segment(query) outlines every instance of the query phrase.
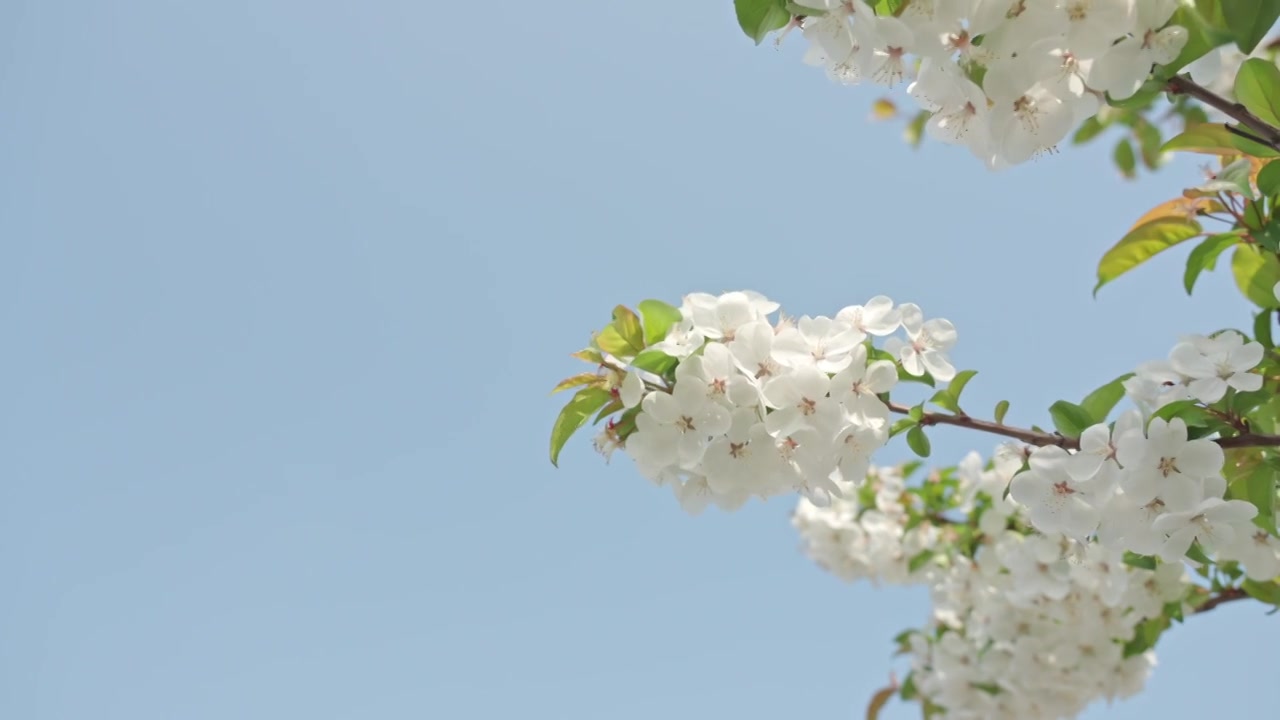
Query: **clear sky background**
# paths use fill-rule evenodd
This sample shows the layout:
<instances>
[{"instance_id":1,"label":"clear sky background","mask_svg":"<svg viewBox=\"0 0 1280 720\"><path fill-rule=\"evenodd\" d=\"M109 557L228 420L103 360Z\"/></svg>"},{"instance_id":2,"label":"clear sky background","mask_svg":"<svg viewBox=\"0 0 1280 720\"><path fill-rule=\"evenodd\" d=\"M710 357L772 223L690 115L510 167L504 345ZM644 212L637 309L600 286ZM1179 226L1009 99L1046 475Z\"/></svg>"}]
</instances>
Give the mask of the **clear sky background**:
<instances>
[{"instance_id":1,"label":"clear sky background","mask_svg":"<svg viewBox=\"0 0 1280 720\"><path fill-rule=\"evenodd\" d=\"M569 357L618 303L752 287L797 313L827 314L881 292L955 321L958 366L982 371L965 394L975 408L1012 400L1011 422L1043 422L1053 399L1076 399L1143 360L1164 356L1179 333L1249 325L1226 273L1207 276L1193 301L1180 289L1181 249L1090 298L1095 260L1145 210L1198 178L1191 161L1131 184L1116 177L1104 146L1073 150L995 175L959 149L902 145L897 127L865 122L874 91L842 89L800 63L801 43L756 48L737 31L730 2L455 5L433 2L11 2L0 3L0 718L26 720L522 718L555 720L855 718L889 673L892 635L926 619L925 592L842 585L799 553L788 498L691 519L620 457L607 467L581 437L554 471L546 459L547 432L562 399L546 396L553 382L580 369ZM1141 699L1089 712L1088 718L1243 716L1272 691L1280 621L1240 602L1177 628L1160 643L1160 667ZM934 458L950 464L991 438L938 431ZM894 705L884 717L918 717L915 706ZM907 457L897 442L880 459Z\"/></svg>"}]
</instances>

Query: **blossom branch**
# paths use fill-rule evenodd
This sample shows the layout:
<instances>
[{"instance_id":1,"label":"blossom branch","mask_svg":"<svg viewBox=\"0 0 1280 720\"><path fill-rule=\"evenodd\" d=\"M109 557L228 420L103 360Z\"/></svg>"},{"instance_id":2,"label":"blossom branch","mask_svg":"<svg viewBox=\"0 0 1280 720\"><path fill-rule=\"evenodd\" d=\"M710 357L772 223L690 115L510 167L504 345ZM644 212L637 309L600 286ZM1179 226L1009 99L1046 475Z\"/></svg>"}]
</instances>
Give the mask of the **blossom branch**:
<instances>
[{"instance_id":1,"label":"blossom branch","mask_svg":"<svg viewBox=\"0 0 1280 720\"><path fill-rule=\"evenodd\" d=\"M1079 441L1056 432L1052 433L1010 426L990 421L977 419L967 415L931 412L925 412L920 415L919 424L923 426L938 425L948 425L966 428L1019 440L1030 445L1039 446L1055 445L1070 450L1079 449ZM1272 435L1249 433L1243 433L1232 437L1215 439L1216 444L1224 448L1265 447L1280 447L1280 435ZM910 415L911 407L896 403L889 403L888 408L896 414Z\"/></svg>"},{"instance_id":2,"label":"blossom branch","mask_svg":"<svg viewBox=\"0 0 1280 720\"><path fill-rule=\"evenodd\" d=\"M923 412L919 420L919 425L926 426L941 424L967 428L1015 439L1031 445L1042 446L1055 445L1068 449L1078 449L1078 440L1055 433L1050 433L1008 426L996 422L977 419L966 415L929 412ZM889 403L889 408L892 412L905 415L910 413L910 407L895 403Z\"/></svg>"},{"instance_id":3,"label":"blossom branch","mask_svg":"<svg viewBox=\"0 0 1280 720\"><path fill-rule=\"evenodd\" d=\"M1266 122L1249 111L1244 105L1229 100L1196 83L1185 75L1176 75L1168 81L1166 89L1173 94L1184 94L1212 107L1237 121L1240 125L1248 129L1263 144L1280 151L1280 129Z\"/></svg>"},{"instance_id":4,"label":"blossom branch","mask_svg":"<svg viewBox=\"0 0 1280 720\"><path fill-rule=\"evenodd\" d=\"M1246 599L1250 597L1242 588L1225 588L1216 595L1212 596L1194 610L1195 614L1206 612L1211 610L1222 604L1237 600Z\"/></svg>"}]
</instances>

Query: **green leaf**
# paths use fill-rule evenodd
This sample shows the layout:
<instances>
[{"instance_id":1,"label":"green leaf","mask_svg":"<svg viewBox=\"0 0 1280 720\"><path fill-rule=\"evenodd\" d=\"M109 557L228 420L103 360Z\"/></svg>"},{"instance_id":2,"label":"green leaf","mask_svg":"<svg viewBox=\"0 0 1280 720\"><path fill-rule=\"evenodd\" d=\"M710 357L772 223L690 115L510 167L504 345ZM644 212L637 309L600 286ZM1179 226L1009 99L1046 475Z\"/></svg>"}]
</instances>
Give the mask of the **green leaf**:
<instances>
[{"instance_id":1,"label":"green leaf","mask_svg":"<svg viewBox=\"0 0 1280 720\"><path fill-rule=\"evenodd\" d=\"M1250 596L1265 603L1280 606L1280 584L1274 581L1266 582L1259 582L1247 578L1240 587Z\"/></svg>"},{"instance_id":2,"label":"green leaf","mask_svg":"<svg viewBox=\"0 0 1280 720\"><path fill-rule=\"evenodd\" d=\"M592 424L598 425L605 417L621 410L625 407L619 398L613 397L613 399L598 412Z\"/></svg>"},{"instance_id":3,"label":"green leaf","mask_svg":"<svg viewBox=\"0 0 1280 720\"><path fill-rule=\"evenodd\" d=\"M556 385L551 392L551 395L574 387L599 382L603 382L604 378L599 374L592 372L579 374L565 379Z\"/></svg>"},{"instance_id":4,"label":"green leaf","mask_svg":"<svg viewBox=\"0 0 1280 720\"><path fill-rule=\"evenodd\" d=\"M1049 409L1050 414L1056 429L1064 436L1076 438L1087 428L1094 423L1089 412L1082 407L1066 401L1061 400L1052 404Z\"/></svg>"},{"instance_id":5,"label":"green leaf","mask_svg":"<svg viewBox=\"0 0 1280 720\"><path fill-rule=\"evenodd\" d=\"M995 422L998 424L1002 424L1010 405L1009 401L1005 400L1001 400L996 405L994 413Z\"/></svg>"},{"instance_id":6,"label":"green leaf","mask_svg":"<svg viewBox=\"0 0 1280 720\"><path fill-rule=\"evenodd\" d=\"M1230 397L1229 407L1231 411L1238 415L1244 416L1271 399L1276 396L1273 391L1264 388L1256 391L1234 392Z\"/></svg>"},{"instance_id":7,"label":"green leaf","mask_svg":"<svg viewBox=\"0 0 1280 720\"><path fill-rule=\"evenodd\" d=\"M922 110L913 117L911 121L904 126L903 137L906 143L914 149L920 146L924 137L924 131L927 121L934 115L931 112Z\"/></svg>"},{"instance_id":8,"label":"green leaf","mask_svg":"<svg viewBox=\"0 0 1280 720\"><path fill-rule=\"evenodd\" d=\"M926 372L925 374L918 376L908 373L900 364L897 368L898 372L898 377L900 382L912 382L924 384L935 388L935 382L930 373Z\"/></svg>"},{"instance_id":9,"label":"green leaf","mask_svg":"<svg viewBox=\"0 0 1280 720\"><path fill-rule=\"evenodd\" d=\"M1243 53L1249 54L1266 35L1280 16L1280 0L1223 0L1220 5L1223 18L1237 45Z\"/></svg>"},{"instance_id":10,"label":"green leaf","mask_svg":"<svg viewBox=\"0 0 1280 720\"><path fill-rule=\"evenodd\" d=\"M1218 155L1235 155L1243 153L1261 158L1280 157L1280 152L1244 138L1229 131L1225 125L1214 123L1192 125L1163 145L1162 151L1179 151Z\"/></svg>"},{"instance_id":11,"label":"green leaf","mask_svg":"<svg viewBox=\"0 0 1280 720\"><path fill-rule=\"evenodd\" d=\"M959 404L959 398L965 386L972 377L977 374L977 371L968 370L957 373L944 389L940 390L932 396L931 401L946 409L956 413L962 413Z\"/></svg>"},{"instance_id":12,"label":"green leaf","mask_svg":"<svg viewBox=\"0 0 1280 720\"><path fill-rule=\"evenodd\" d=\"M911 418L904 418L897 421L891 426L890 437L894 437L902 432L918 425L917 421Z\"/></svg>"},{"instance_id":13,"label":"green leaf","mask_svg":"<svg viewBox=\"0 0 1280 720\"><path fill-rule=\"evenodd\" d=\"M1274 293L1274 287L1280 280L1280 262L1274 253L1267 252L1247 243L1237 246L1233 256L1232 271L1239 289L1250 301L1264 309L1273 309L1280 305Z\"/></svg>"},{"instance_id":14,"label":"green leaf","mask_svg":"<svg viewBox=\"0 0 1280 720\"><path fill-rule=\"evenodd\" d=\"M1086 143L1100 134L1106 129L1107 125L1100 120L1096 115L1084 121L1072 137L1072 144L1077 145Z\"/></svg>"},{"instance_id":15,"label":"green leaf","mask_svg":"<svg viewBox=\"0 0 1280 720\"><path fill-rule=\"evenodd\" d=\"M1102 286L1144 262L1160 252L1199 234L1201 229L1199 224L1191 220L1175 217L1164 217L1147 222L1134 228L1104 255L1099 264L1097 273L1098 282L1094 289L1095 295Z\"/></svg>"},{"instance_id":16,"label":"green leaf","mask_svg":"<svg viewBox=\"0 0 1280 720\"><path fill-rule=\"evenodd\" d=\"M1158 127L1144 120L1134 126L1134 135L1138 141L1140 153L1144 166L1151 170L1159 168L1163 154L1161 150L1163 139Z\"/></svg>"},{"instance_id":17,"label":"green leaf","mask_svg":"<svg viewBox=\"0 0 1280 720\"><path fill-rule=\"evenodd\" d=\"M665 339L671 327L681 321L682 315L679 309L659 300L648 299L640 302L638 306L643 319L645 345L652 345Z\"/></svg>"},{"instance_id":18,"label":"green leaf","mask_svg":"<svg viewBox=\"0 0 1280 720\"><path fill-rule=\"evenodd\" d=\"M633 367L665 378L678 364L679 360L659 350L649 349L637 355L629 364Z\"/></svg>"},{"instance_id":19,"label":"green leaf","mask_svg":"<svg viewBox=\"0 0 1280 720\"><path fill-rule=\"evenodd\" d=\"M1121 138L1117 143L1113 151L1113 160L1124 177L1129 178L1135 177L1136 173L1136 155L1132 144L1128 138Z\"/></svg>"},{"instance_id":20,"label":"green leaf","mask_svg":"<svg viewBox=\"0 0 1280 720\"><path fill-rule=\"evenodd\" d=\"M1155 645L1160 635L1169 622L1161 616L1146 620L1136 626L1134 637L1124 646L1123 655L1126 658L1143 653Z\"/></svg>"},{"instance_id":21,"label":"green leaf","mask_svg":"<svg viewBox=\"0 0 1280 720\"><path fill-rule=\"evenodd\" d=\"M770 32L783 28L791 21L791 15L786 9L786 0L735 0L735 8L739 24L744 33L759 45Z\"/></svg>"},{"instance_id":22,"label":"green leaf","mask_svg":"<svg viewBox=\"0 0 1280 720\"><path fill-rule=\"evenodd\" d=\"M954 397L945 388L936 392L930 399L930 401L943 408L955 413L961 412L958 404Z\"/></svg>"},{"instance_id":23,"label":"green leaf","mask_svg":"<svg viewBox=\"0 0 1280 720\"><path fill-rule=\"evenodd\" d=\"M1246 483L1246 499L1258 508L1258 514L1254 519L1255 524L1273 534L1277 533L1275 517L1276 487L1276 469L1267 463L1262 463L1248 477Z\"/></svg>"},{"instance_id":24,"label":"green leaf","mask_svg":"<svg viewBox=\"0 0 1280 720\"><path fill-rule=\"evenodd\" d=\"M1259 191L1265 196L1270 197L1274 197L1280 193L1280 162L1272 161L1263 166L1257 175L1256 182Z\"/></svg>"},{"instance_id":25,"label":"green leaf","mask_svg":"<svg viewBox=\"0 0 1280 720\"><path fill-rule=\"evenodd\" d=\"M612 396L606 389L590 387L580 390L561 411L553 426L550 445L550 456L552 464L558 467L558 456L565 443L577 430L585 424L590 415L608 403Z\"/></svg>"},{"instance_id":26,"label":"green leaf","mask_svg":"<svg viewBox=\"0 0 1280 720\"><path fill-rule=\"evenodd\" d=\"M1255 115L1271 125L1280 125L1280 70L1273 61L1256 58L1250 58L1244 62L1237 73L1234 86L1235 98ZM1233 5L1242 5L1245 3L1229 3Z\"/></svg>"},{"instance_id":27,"label":"green leaf","mask_svg":"<svg viewBox=\"0 0 1280 720\"><path fill-rule=\"evenodd\" d=\"M914 573L934 558L936 552L932 549L926 549L911 557L908 564L909 573Z\"/></svg>"},{"instance_id":28,"label":"green leaf","mask_svg":"<svg viewBox=\"0 0 1280 720\"><path fill-rule=\"evenodd\" d=\"M1241 242L1241 238L1237 233L1231 232L1211 236L1200 243L1192 250L1188 257L1184 274L1184 286L1189 296L1192 292L1194 285L1200 274L1205 271L1214 269L1218 257L1227 249Z\"/></svg>"},{"instance_id":29,"label":"green leaf","mask_svg":"<svg viewBox=\"0 0 1280 720\"><path fill-rule=\"evenodd\" d=\"M1134 375L1131 373L1127 373L1100 387L1088 395L1080 405L1090 419L1090 425L1104 422L1110 412L1126 394L1122 383Z\"/></svg>"},{"instance_id":30,"label":"green leaf","mask_svg":"<svg viewBox=\"0 0 1280 720\"><path fill-rule=\"evenodd\" d=\"M907 432L906 441L911 450L921 457L929 457L931 450L931 445L921 426L916 424Z\"/></svg>"},{"instance_id":31,"label":"green leaf","mask_svg":"<svg viewBox=\"0 0 1280 720\"><path fill-rule=\"evenodd\" d=\"M1159 418L1167 422L1176 417L1181 417L1188 426L1202 424L1207 415L1205 409L1199 405L1199 400L1178 400L1165 405L1152 414L1152 418Z\"/></svg>"},{"instance_id":32,"label":"green leaf","mask_svg":"<svg viewBox=\"0 0 1280 720\"><path fill-rule=\"evenodd\" d=\"M949 383L946 391L951 394L954 399L958 401L963 390L967 384L977 373L977 371L971 370L965 370L957 373Z\"/></svg>"},{"instance_id":33,"label":"green leaf","mask_svg":"<svg viewBox=\"0 0 1280 720\"><path fill-rule=\"evenodd\" d=\"M1272 332L1274 321L1275 312L1271 310L1264 310L1255 315L1254 330L1254 338L1267 349L1274 348L1274 344Z\"/></svg>"},{"instance_id":34,"label":"green leaf","mask_svg":"<svg viewBox=\"0 0 1280 720\"><path fill-rule=\"evenodd\" d=\"M914 682L914 678L912 673L908 673L902 684L899 695L902 700L909 701L918 697L918 690Z\"/></svg>"},{"instance_id":35,"label":"green leaf","mask_svg":"<svg viewBox=\"0 0 1280 720\"><path fill-rule=\"evenodd\" d=\"M1116 98L1106 94L1106 102L1112 107L1140 112L1147 109L1166 90L1166 82L1158 78L1147 79L1131 96L1123 98Z\"/></svg>"},{"instance_id":36,"label":"green leaf","mask_svg":"<svg viewBox=\"0 0 1280 720\"><path fill-rule=\"evenodd\" d=\"M819 17L827 14L827 10L823 9L805 6L788 0L785 3L786 10L793 16L813 17Z\"/></svg>"},{"instance_id":37,"label":"green leaf","mask_svg":"<svg viewBox=\"0 0 1280 720\"><path fill-rule=\"evenodd\" d=\"M1193 542L1186 555L1190 559L1205 566L1212 565L1212 561L1208 557L1198 542Z\"/></svg>"},{"instance_id":38,"label":"green leaf","mask_svg":"<svg viewBox=\"0 0 1280 720\"><path fill-rule=\"evenodd\" d=\"M1157 565L1155 556L1140 555L1132 552L1126 551L1123 557L1123 562L1130 566L1154 571Z\"/></svg>"}]
</instances>

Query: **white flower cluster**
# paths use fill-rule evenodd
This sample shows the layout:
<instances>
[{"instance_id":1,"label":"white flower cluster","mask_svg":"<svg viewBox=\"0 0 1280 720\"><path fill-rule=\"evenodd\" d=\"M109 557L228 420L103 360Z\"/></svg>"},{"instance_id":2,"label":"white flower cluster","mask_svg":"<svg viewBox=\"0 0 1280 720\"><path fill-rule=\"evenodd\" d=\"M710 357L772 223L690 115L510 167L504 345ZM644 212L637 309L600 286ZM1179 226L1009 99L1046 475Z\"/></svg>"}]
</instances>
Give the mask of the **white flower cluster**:
<instances>
[{"instance_id":1,"label":"white flower cluster","mask_svg":"<svg viewBox=\"0 0 1280 720\"><path fill-rule=\"evenodd\" d=\"M946 719L986 720L1075 717L1096 700L1130 697L1140 691L1155 664L1155 653L1149 650L1125 658L1125 645L1133 639L1139 622L1162 615L1165 604L1185 596L1188 585L1181 564L1159 565L1155 571L1128 566L1095 545L1076 555L1069 554L1066 542L1040 535L1026 536L1009 531L980 548L973 562L963 557L932 580L933 618L925 632L910 637L913 680L920 694L947 710Z\"/></svg>"},{"instance_id":2,"label":"white flower cluster","mask_svg":"<svg viewBox=\"0 0 1280 720\"><path fill-rule=\"evenodd\" d=\"M1260 363L1264 354L1263 346L1256 342L1248 342L1237 332L1225 331L1213 337L1194 335L1186 337L1173 348L1167 360L1147 362L1138 367L1135 375L1124 383L1127 395L1145 412L1151 413L1172 402L1192 399L1208 404L1220 402L1229 388L1244 392L1260 390L1262 383L1261 376L1250 371Z\"/></svg>"},{"instance_id":3,"label":"white flower cluster","mask_svg":"<svg viewBox=\"0 0 1280 720\"><path fill-rule=\"evenodd\" d=\"M1108 550L1157 555L1170 562L1181 561L1195 542L1219 560L1237 560L1250 578L1266 581L1280 575L1280 539L1252 523L1259 509L1245 500L1225 500L1226 482L1222 476L1225 458L1222 448L1210 439L1189 439L1188 426L1182 418L1145 420L1142 411L1132 409L1117 420L1114 429L1103 423L1089 428L1081 434L1079 451L1072 453L1055 446L1040 447L1029 454L1029 468L1012 479L1009 495L1026 508L1032 525L1046 534L1061 533L1081 541L1093 536ZM1263 347L1230 330L1213 337L1189 336L1175 346L1168 361L1146 363L1124 384L1131 398L1147 413L1180 399L1210 404L1221 400L1229 389L1252 391L1261 388L1262 377L1249 371L1262 360Z\"/></svg>"},{"instance_id":4,"label":"white flower cluster","mask_svg":"<svg viewBox=\"0 0 1280 720\"><path fill-rule=\"evenodd\" d=\"M655 348L681 360L669 387L632 369L621 383L620 396L625 407L641 407L624 448L642 474L658 484L670 486L686 510L697 513L711 503L726 509L739 508L747 499L797 491L821 505L864 480L872 452L884 445L889 437L889 409L878 396L890 390L898 380L897 364L916 376L927 371L944 382L956 374L946 354L957 338L953 325L944 319L925 320L919 307L909 303L897 306L887 297L874 297L864 305L846 307L835 316L769 320L779 305L753 292L730 292L722 295L692 294L683 298L682 319ZM901 329L906 336L889 338L884 346L898 361L869 360L869 336L888 336Z\"/></svg>"},{"instance_id":5,"label":"white flower cluster","mask_svg":"<svg viewBox=\"0 0 1280 720\"><path fill-rule=\"evenodd\" d=\"M1189 586L1181 563L1163 564L1153 571L1125 565L1116 553L1096 544L1083 547L1061 536L1025 535L1005 529L1010 519L1025 520L1024 510L1002 498L1002 490L1021 465L1022 451L1007 445L997 452L993 469L985 470L975 452L958 467L960 509L971 509L976 497L984 496L978 525L984 538L973 558L940 549L952 532L945 522L909 525L909 512L901 503L905 482L894 468L872 469L868 484L875 490L873 506L860 507L854 498L839 500L822 509L802 499L792 519L812 557L822 566L842 578L929 585L935 609L928 627L908 637L913 683L918 693L946 711L944 718L987 719L1076 716L1094 699L1128 697L1141 689L1156 659L1150 651L1124 658L1124 648L1144 619L1160 616L1166 604L1184 598ZM926 563L911 572L908 561L924 548L937 548L948 557L945 563Z\"/></svg>"},{"instance_id":6,"label":"white flower cluster","mask_svg":"<svg viewBox=\"0 0 1280 720\"><path fill-rule=\"evenodd\" d=\"M1134 95L1156 65L1174 61L1189 37L1184 27L1166 26L1177 8L1177 0L909 0L899 17L877 15L863 0L795 0L816 13L802 21L803 36L811 43L805 62L824 67L831 78L842 83L872 82L891 86L903 80L911 66L908 56L919 58L919 71L907 91L926 110L933 113L925 128L937 140L966 146L992 169L1020 163L1055 147L1075 126L1098 112L1103 91L1120 100Z\"/></svg>"}]
</instances>

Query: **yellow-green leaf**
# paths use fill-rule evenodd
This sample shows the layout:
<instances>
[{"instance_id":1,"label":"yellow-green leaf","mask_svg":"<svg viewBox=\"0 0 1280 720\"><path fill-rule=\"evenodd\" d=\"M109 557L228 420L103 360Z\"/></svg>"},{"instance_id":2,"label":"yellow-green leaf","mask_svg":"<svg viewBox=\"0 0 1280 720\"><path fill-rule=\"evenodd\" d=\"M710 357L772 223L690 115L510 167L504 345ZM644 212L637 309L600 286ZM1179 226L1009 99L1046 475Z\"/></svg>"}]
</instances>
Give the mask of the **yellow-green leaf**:
<instances>
[{"instance_id":1,"label":"yellow-green leaf","mask_svg":"<svg viewBox=\"0 0 1280 720\"><path fill-rule=\"evenodd\" d=\"M679 309L659 300L649 299L639 302L639 308L643 318L644 332L644 339L647 346L664 340L672 326L681 321L682 315Z\"/></svg>"},{"instance_id":2,"label":"yellow-green leaf","mask_svg":"<svg viewBox=\"0 0 1280 720\"><path fill-rule=\"evenodd\" d=\"M623 305L617 305L613 312L613 326L618 329L619 334L632 348L637 353L644 348L645 341L640 318L635 312Z\"/></svg>"},{"instance_id":3,"label":"yellow-green leaf","mask_svg":"<svg viewBox=\"0 0 1280 720\"><path fill-rule=\"evenodd\" d=\"M553 426L550 445L550 457L553 465L558 466L558 457L562 448L569 438L585 423L592 413L604 406L612 397L610 393L602 388L588 387L579 391L562 410Z\"/></svg>"},{"instance_id":4,"label":"yellow-green leaf","mask_svg":"<svg viewBox=\"0 0 1280 720\"><path fill-rule=\"evenodd\" d=\"M1193 198L1181 197L1161 203L1150 210L1131 226L1130 231L1152 220L1171 217L1189 220L1194 220L1201 211L1210 212L1221 209L1221 204L1211 198L1197 197Z\"/></svg>"},{"instance_id":5,"label":"yellow-green leaf","mask_svg":"<svg viewBox=\"0 0 1280 720\"><path fill-rule=\"evenodd\" d=\"M1280 152L1244 138L1228 130L1224 124L1207 123L1189 126L1185 131L1166 142L1162 147L1161 151L1180 151L1223 156L1245 154L1257 157L1280 157Z\"/></svg>"},{"instance_id":6,"label":"yellow-green leaf","mask_svg":"<svg viewBox=\"0 0 1280 720\"><path fill-rule=\"evenodd\" d=\"M1276 532L1275 512L1276 496L1276 469L1269 463L1261 463L1245 480L1246 492L1245 499L1255 505L1258 509L1258 514L1254 519L1255 524L1273 534Z\"/></svg>"},{"instance_id":7,"label":"yellow-green leaf","mask_svg":"<svg viewBox=\"0 0 1280 720\"><path fill-rule=\"evenodd\" d=\"M553 394L578 386L596 383L605 383L605 378L596 373L582 373L563 380L555 386L551 392Z\"/></svg>"},{"instance_id":8,"label":"yellow-green leaf","mask_svg":"<svg viewBox=\"0 0 1280 720\"><path fill-rule=\"evenodd\" d=\"M1197 222L1182 218L1170 217L1150 221L1133 229L1113 247L1105 253L1098 266L1098 282L1094 289L1095 295L1102 286L1144 262L1160 252L1199 234L1202 230Z\"/></svg>"},{"instance_id":9,"label":"yellow-green leaf","mask_svg":"<svg viewBox=\"0 0 1280 720\"><path fill-rule=\"evenodd\" d=\"M1263 308L1275 308L1280 306L1273 289L1280 280L1280 263L1275 254L1251 244L1241 244L1236 247L1232 263L1232 271L1239 289L1250 301Z\"/></svg>"}]
</instances>

